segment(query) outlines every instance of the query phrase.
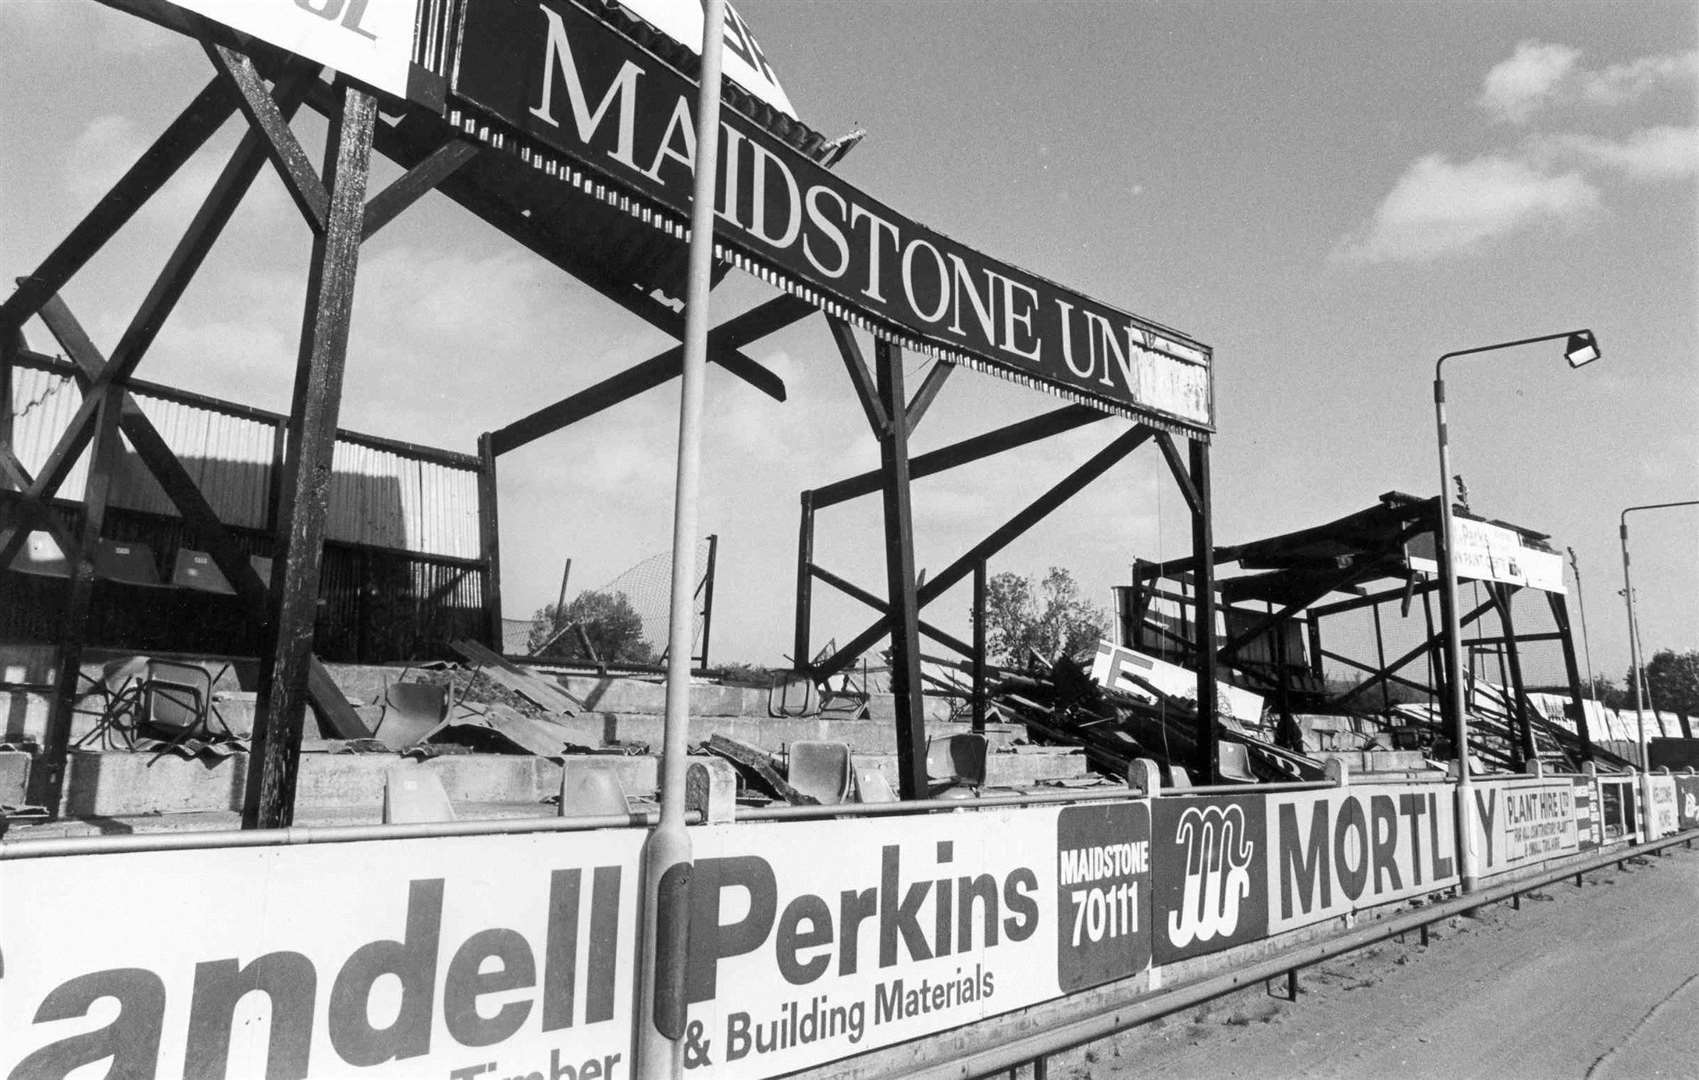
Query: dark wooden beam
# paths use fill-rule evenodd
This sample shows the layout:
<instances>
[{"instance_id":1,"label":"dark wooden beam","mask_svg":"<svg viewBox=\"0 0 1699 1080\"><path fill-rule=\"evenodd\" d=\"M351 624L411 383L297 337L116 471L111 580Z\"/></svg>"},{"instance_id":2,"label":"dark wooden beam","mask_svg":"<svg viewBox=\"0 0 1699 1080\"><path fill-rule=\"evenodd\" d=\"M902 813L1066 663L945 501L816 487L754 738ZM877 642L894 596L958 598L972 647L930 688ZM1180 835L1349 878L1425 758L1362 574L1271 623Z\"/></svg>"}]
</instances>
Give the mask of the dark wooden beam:
<instances>
[{"instance_id":1,"label":"dark wooden beam","mask_svg":"<svg viewBox=\"0 0 1699 1080\"><path fill-rule=\"evenodd\" d=\"M910 399L906 408L908 429L912 433L926 413L955 368L954 363L944 360L936 360L924 379L922 384Z\"/></svg>"},{"instance_id":2,"label":"dark wooden beam","mask_svg":"<svg viewBox=\"0 0 1699 1080\"><path fill-rule=\"evenodd\" d=\"M1561 645L1571 697L1576 713L1576 730L1580 741L1582 761L1594 761L1594 753L1586 711L1585 701L1590 697L1593 689L1590 685L1583 694L1582 679L1575 650L1565 597L1561 592L1547 592L1546 596Z\"/></svg>"},{"instance_id":3,"label":"dark wooden beam","mask_svg":"<svg viewBox=\"0 0 1699 1080\"><path fill-rule=\"evenodd\" d=\"M315 236L291 417L284 501L274 581L278 590L277 617L261 660L258 701L243 817L244 828L276 828L291 824L300 744L312 667L312 648L327 501L348 340L377 105L373 97L350 84L342 84L343 105L326 137L325 187L329 190L326 227Z\"/></svg>"},{"instance_id":4,"label":"dark wooden beam","mask_svg":"<svg viewBox=\"0 0 1699 1080\"><path fill-rule=\"evenodd\" d=\"M365 208L362 231L363 239L370 238L480 152L477 144L458 138L452 138L371 199Z\"/></svg>"},{"instance_id":5,"label":"dark wooden beam","mask_svg":"<svg viewBox=\"0 0 1699 1080\"><path fill-rule=\"evenodd\" d=\"M261 134L263 147L304 219L317 234L326 228L328 196L305 151L250 58L222 45L206 44L205 49L215 68L237 93L237 103L253 130Z\"/></svg>"},{"instance_id":6,"label":"dark wooden beam","mask_svg":"<svg viewBox=\"0 0 1699 1080\"><path fill-rule=\"evenodd\" d=\"M74 553L66 549L69 570L57 652L55 689L39 759L39 777L32 768L30 801L45 808L57 819L63 795L72 724L79 688L83 643L87 635L95 575L94 556L101 537L112 488L112 478L122 453L117 431L122 389L105 383L86 400L97 403L97 414L93 425L93 445L84 495L81 533Z\"/></svg>"},{"instance_id":7,"label":"dark wooden beam","mask_svg":"<svg viewBox=\"0 0 1699 1080\"><path fill-rule=\"evenodd\" d=\"M814 556L814 511L811 491L803 491L800 495L798 550L796 565L796 593L792 661L793 671L806 672L811 660L812 586L811 570Z\"/></svg>"},{"instance_id":8,"label":"dark wooden beam","mask_svg":"<svg viewBox=\"0 0 1699 1080\"><path fill-rule=\"evenodd\" d=\"M911 480L928 476L1047 438L1103 419L1108 415L1090 406L1076 404L1066 406L1043 415L1016 422L1003 427L915 457L911 462ZM820 487L814 491L815 508L823 508L878 491L881 483L881 472L874 470Z\"/></svg>"},{"instance_id":9,"label":"dark wooden beam","mask_svg":"<svg viewBox=\"0 0 1699 1080\"><path fill-rule=\"evenodd\" d=\"M809 565L810 574L881 614L889 613L889 603L867 590L818 565ZM922 619L918 621L920 633L956 651L966 657L973 657L973 647L954 636Z\"/></svg>"},{"instance_id":10,"label":"dark wooden beam","mask_svg":"<svg viewBox=\"0 0 1699 1080\"><path fill-rule=\"evenodd\" d=\"M478 507L480 560L482 564L480 579L486 618L486 636L489 649L499 654L505 652L503 636L501 594L501 574L497 459L488 432L478 436L477 444L480 461L478 476Z\"/></svg>"},{"instance_id":11,"label":"dark wooden beam","mask_svg":"<svg viewBox=\"0 0 1699 1080\"><path fill-rule=\"evenodd\" d=\"M1175 482L1193 515L1197 515L1203 512L1204 502L1190 475L1186 461L1181 457L1171 434L1165 431L1159 431L1156 436L1158 444ZM1195 553L1193 558L1212 558L1213 552L1200 556Z\"/></svg>"},{"instance_id":12,"label":"dark wooden beam","mask_svg":"<svg viewBox=\"0 0 1699 1080\"><path fill-rule=\"evenodd\" d=\"M101 381L122 383L133 373L266 162L265 138L251 128L243 137L112 352L110 361L99 377ZM285 124L299 107L312 73L299 70L278 84L279 109Z\"/></svg>"},{"instance_id":13,"label":"dark wooden beam","mask_svg":"<svg viewBox=\"0 0 1699 1080\"><path fill-rule=\"evenodd\" d=\"M1436 578L1420 584L1405 584L1395 588L1352 599L1315 607L1311 611L1312 617L1323 617L1367 607L1375 606L1393 599L1402 599L1407 595L1413 597L1430 593L1441 587L1442 582Z\"/></svg>"},{"instance_id":14,"label":"dark wooden beam","mask_svg":"<svg viewBox=\"0 0 1699 1080\"><path fill-rule=\"evenodd\" d=\"M1193 439L1189 444L1189 485L1182 483L1181 487L1192 507L1193 558L1197 565L1193 636L1197 646L1196 753L1195 767L1202 784L1212 784L1217 780L1219 735L1217 729L1218 695L1215 635L1216 597L1213 554L1213 526L1211 508L1211 476L1208 443ZM1158 439L1166 446L1171 444L1171 437L1161 431ZM1175 469L1176 482L1186 475L1185 470Z\"/></svg>"},{"instance_id":15,"label":"dark wooden beam","mask_svg":"<svg viewBox=\"0 0 1699 1080\"><path fill-rule=\"evenodd\" d=\"M1398 658L1387 668L1370 679L1348 690L1334 700L1342 704L1379 685L1382 679L1401 670L1414 660L1433 653L1445 639L1442 629L1429 635L1425 642L1414 647ZM1460 630L1472 624L1493 608L1491 601L1486 601L1477 606L1459 621ZM1435 682L1443 689L1446 672L1439 671Z\"/></svg>"},{"instance_id":16,"label":"dark wooden beam","mask_svg":"<svg viewBox=\"0 0 1699 1080\"><path fill-rule=\"evenodd\" d=\"M917 598L908 453L908 431L901 348L877 337L874 344L879 412L883 414L884 427L874 427L880 443L881 461L886 480L883 501L891 651L891 690L894 697L900 798L907 800L926 798L929 792L926 757L927 745L919 634L919 602ZM833 322L844 331L838 341L847 367L865 372L846 323Z\"/></svg>"},{"instance_id":17,"label":"dark wooden beam","mask_svg":"<svg viewBox=\"0 0 1699 1080\"><path fill-rule=\"evenodd\" d=\"M682 373L683 345L678 345L596 384L542 408L490 434L492 450L498 455L504 454L668 382ZM784 383L737 351L744 345L796 321L816 310L810 305L787 295L776 298L711 330L708 341L709 361L721 364L779 400L785 400ZM763 378L754 377L757 370Z\"/></svg>"},{"instance_id":18,"label":"dark wooden beam","mask_svg":"<svg viewBox=\"0 0 1699 1080\"><path fill-rule=\"evenodd\" d=\"M1513 763L1518 770L1525 768L1526 762L1537 757L1537 749L1534 743L1532 723L1529 715L1517 636L1514 625L1513 602L1515 587L1504 583L1487 582L1488 594L1494 599L1505 641L1511 686L1514 697L1513 727L1518 735L1513 742Z\"/></svg>"},{"instance_id":19,"label":"dark wooden beam","mask_svg":"<svg viewBox=\"0 0 1699 1080\"><path fill-rule=\"evenodd\" d=\"M972 573L975 564L989 559L1100 476L1152 436L1152 429L1138 424L1129 429L1068 476L1039 497L917 590L918 604L923 608ZM847 666L888 630L888 620L882 618L814 670L817 678L825 678Z\"/></svg>"},{"instance_id":20,"label":"dark wooden beam","mask_svg":"<svg viewBox=\"0 0 1699 1080\"><path fill-rule=\"evenodd\" d=\"M48 298L58 292L177 171L235 111L235 102L221 79L215 78L202 90L84 218L0 306L0 335L6 335L33 316Z\"/></svg>"},{"instance_id":21,"label":"dark wooden beam","mask_svg":"<svg viewBox=\"0 0 1699 1080\"><path fill-rule=\"evenodd\" d=\"M828 323L839 352L869 426L876 436L881 436L890 427L891 419L880 397L874 376L870 373L853 328L846 321L828 316Z\"/></svg>"}]
</instances>

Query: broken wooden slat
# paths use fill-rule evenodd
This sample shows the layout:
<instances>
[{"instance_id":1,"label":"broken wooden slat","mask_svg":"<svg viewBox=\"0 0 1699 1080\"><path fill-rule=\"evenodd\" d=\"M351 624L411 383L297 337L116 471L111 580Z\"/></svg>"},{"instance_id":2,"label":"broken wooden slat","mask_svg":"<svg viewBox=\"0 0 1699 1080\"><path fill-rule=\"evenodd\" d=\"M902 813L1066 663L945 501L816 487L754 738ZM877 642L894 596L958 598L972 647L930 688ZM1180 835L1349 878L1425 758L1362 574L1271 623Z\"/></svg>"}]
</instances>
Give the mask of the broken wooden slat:
<instances>
[{"instance_id":1,"label":"broken wooden slat","mask_svg":"<svg viewBox=\"0 0 1699 1080\"><path fill-rule=\"evenodd\" d=\"M461 639L450 643L450 647L467 660L477 665L493 680L547 711L575 715L584 704L557 684L552 683L533 672L509 661L480 643L469 639Z\"/></svg>"},{"instance_id":2,"label":"broken wooden slat","mask_svg":"<svg viewBox=\"0 0 1699 1080\"><path fill-rule=\"evenodd\" d=\"M708 751L724 758L753 776L775 796L793 805L819 805L818 799L794 789L773 767L770 756L757 748L720 734L712 734L706 745Z\"/></svg>"},{"instance_id":3,"label":"broken wooden slat","mask_svg":"<svg viewBox=\"0 0 1699 1080\"><path fill-rule=\"evenodd\" d=\"M329 726L336 737L342 739L370 739L372 734L317 656L308 656L308 683L309 701L319 719Z\"/></svg>"}]
</instances>

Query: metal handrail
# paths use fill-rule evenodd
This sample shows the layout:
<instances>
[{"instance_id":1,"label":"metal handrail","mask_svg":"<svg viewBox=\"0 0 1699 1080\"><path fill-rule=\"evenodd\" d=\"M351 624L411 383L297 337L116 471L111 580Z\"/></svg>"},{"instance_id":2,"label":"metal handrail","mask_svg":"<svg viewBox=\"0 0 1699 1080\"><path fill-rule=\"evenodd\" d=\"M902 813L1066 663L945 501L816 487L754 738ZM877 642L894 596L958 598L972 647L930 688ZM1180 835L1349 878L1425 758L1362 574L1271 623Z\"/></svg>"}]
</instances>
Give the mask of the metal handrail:
<instances>
[{"instance_id":1,"label":"metal handrail","mask_svg":"<svg viewBox=\"0 0 1699 1080\"><path fill-rule=\"evenodd\" d=\"M898 1070L881 1074L881 1080L963 1080L985 1077L1089 1043L1267 980L1503 900L1640 855L1699 838L1699 830L1688 830L1648 843L1618 846L1606 852L1512 881L1430 904L1403 915L1388 917L1328 939L1289 950L1210 978L1164 990L1134 1001L1124 1001L983 1049L953 1054L948 1061L924 1065L905 1064Z\"/></svg>"},{"instance_id":2,"label":"metal handrail","mask_svg":"<svg viewBox=\"0 0 1699 1080\"><path fill-rule=\"evenodd\" d=\"M501 818L464 821L352 826L291 826L280 829L222 830L43 839L0 840L0 861L77 855L222 848L246 848L409 839L584 831L611 828L644 828L659 820L657 811L635 811L627 814L571 817ZM687 823L700 824L703 818L699 811L687 814Z\"/></svg>"}]
</instances>

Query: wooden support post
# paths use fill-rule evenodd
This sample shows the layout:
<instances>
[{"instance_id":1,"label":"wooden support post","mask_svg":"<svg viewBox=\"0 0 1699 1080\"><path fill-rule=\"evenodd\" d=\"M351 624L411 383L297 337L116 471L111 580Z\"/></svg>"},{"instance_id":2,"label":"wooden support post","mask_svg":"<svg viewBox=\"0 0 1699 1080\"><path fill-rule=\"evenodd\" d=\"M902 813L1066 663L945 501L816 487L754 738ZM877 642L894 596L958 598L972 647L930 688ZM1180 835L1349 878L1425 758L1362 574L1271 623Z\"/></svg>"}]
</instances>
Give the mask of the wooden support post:
<instances>
[{"instance_id":1,"label":"wooden support post","mask_svg":"<svg viewBox=\"0 0 1699 1080\"><path fill-rule=\"evenodd\" d=\"M814 508L812 491L802 491L800 498L798 552L796 568L796 600L793 645L793 671L805 672L811 669L812 572L814 537Z\"/></svg>"},{"instance_id":2,"label":"wooden support post","mask_svg":"<svg viewBox=\"0 0 1699 1080\"><path fill-rule=\"evenodd\" d=\"M477 439L477 451L480 461L478 476L478 506L480 559L482 563L480 577L485 616L486 645L497 654L504 653L501 596L500 543L498 509L497 461L491 433L483 433Z\"/></svg>"},{"instance_id":3,"label":"wooden support post","mask_svg":"<svg viewBox=\"0 0 1699 1080\"><path fill-rule=\"evenodd\" d=\"M1581 745L1581 761L1586 762L1594 760L1594 751L1585 704L1587 697L1583 692L1578 660L1576 655L1564 594L1552 592L1546 594L1553 619L1558 631L1572 703L1576 711L1576 729Z\"/></svg>"},{"instance_id":4,"label":"wooden support post","mask_svg":"<svg viewBox=\"0 0 1699 1080\"><path fill-rule=\"evenodd\" d=\"M1288 999L1293 1002L1297 1001L1300 990L1299 977L1299 973L1298 969L1294 968L1287 971L1287 991Z\"/></svg>"},{"instance_id":5,"label":"wooden support post","mask_svg":"<svg viewBox=\"0 0 1699 1080\"><path fill-rule=\"evenodd\" d=\"M709 546L704 577L699 589L703 596L701 648L700 665L704 670L708 666L715 588L715 580L717 565L717 553L719 538L717 534L710 534L707 539Z\"/></svg>"},{"instance_id":6,"label":"wooden support post","mask_svg":"<svg viewBox=\"0 0 1699 1080\"><path fill-rule=\"evenodd\" d=\"M1511 687L1515 700L1511 718L1515 735L1512 759L1513 767L1520 771L1528 761L1534 760L1537 754L1527 702L1519 649L1513 619L1512 606L1515 589L1509 585L1491 582L1488 587L1495 595L1507 654Z\"/></svg>"},{"instance_id":7,"label":"wooden support post","mask_svg":"<svg viewBox=\"0 0 1699 1080\"><path fill-rule=\"evenodd\" d=\"M988 585L986 561L980 560L974 568L973 585L972 721L971 730L975 733L984 733L986 721L986 652L987 636L986 617Z\"/></svg>"},{"instance_id":8,"label":"wooden support post","mask_svg":"<svg viewBox=\"0 0 1699 1080\"><path fill-rule=\"evenodd\" d=\"M1381 614L1381 606L1378 602L1372 605L1373 621L1375 632L1378 671L1386 672L1386 657ZM1382 685L1383 712L1391 713L1390 693L1390 680L1383 680Z\"/></svg>"},{"instance_id":9,"label":"wooden support post","mask_svg":"<svg viewBox=\"0 0 1699 1080\"><path fill-rule=\"evenodd\" d=\"M1196 586L1194 640L1197 663L1197 699L1196 766L1201 784L1215 783L1218 753L1217 710L1217 656L1215 626L1216 603L1211 502L1211 480L1208 443L1193 438L1190 442L1190 483L1196 494L1197 508L1192 515L1193 556L1196 567L1194 576Z\"/></svg>"},{"instance_id":10,"label":"wooden support post","mask_svg":"<svg viewBox=\"0 0 1699 1080\"><path fill-rule=\"evenodd\" d=\"M1429 925L1423 924L1420 929L1420 940L1423 947L1429 946ZM1580 875L1577 874L1578 884Z\"/></svg>"},{"instance_id":11,"label":"wooden support post","mask_svg":"<svg viewBox=\"0 0 1699 1080\"><path fill-rule=\"evenodd\" d=\"M895 701L900 797L905 800L924 798L928 793L924 707L920 669L919 614L915 575L908 450L908 424L900 347L876 338L875 359L878 395L886 423L879 439L885 482L883 495L892 656L891 686Z\"/></svg>"},{"instance_id":12,"label":"wooden support post","mask_svg":"<svg viewBox=\"0 0 1699 1080\"><path fill-rule=\"evenodd\" d=\"M376 110L375 98L345 82L339 85L343 103L326 136L325 186L329 192L326 227L315 235L289 428L290 434L279 535L277 618L268 631L268 647L261 657L258 704L243 813L245 828L279 828L292 823L296 773L307 698L327 502L348 338Z\"/></svg>"},{"instance_id":13,"label":"wooden support post","mask_svg":"<svg viewBox=\"0 0 1699 1080\"><path fill-rule=\"evenodd\" d=\"M103 383L89 391L98 398L89 471L84 492L82 524L77 551L67 551L69 572L57 659L56 686L37 770L32 768L29 801L45 807L57 819L63 797L72 719L79 688L81 656L87 632L95 577L94 557L103 531L105 514L110 500L112 480L121 452L118 429L124 391L116 385Z\"/></svg>"}]
</instances>

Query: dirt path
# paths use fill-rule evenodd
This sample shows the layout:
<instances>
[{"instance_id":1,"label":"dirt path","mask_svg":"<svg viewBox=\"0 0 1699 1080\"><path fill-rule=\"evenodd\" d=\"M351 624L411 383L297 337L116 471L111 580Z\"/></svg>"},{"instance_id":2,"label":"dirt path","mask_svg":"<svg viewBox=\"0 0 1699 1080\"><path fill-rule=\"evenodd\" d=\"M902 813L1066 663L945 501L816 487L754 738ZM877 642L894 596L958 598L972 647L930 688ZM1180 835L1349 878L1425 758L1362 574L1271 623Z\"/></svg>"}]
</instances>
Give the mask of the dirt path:
<instances>
[{"instance_id":1,"label":"dirt path","mask_svg":"<svg viewBox=\"0 0 1699 1080\"><path fill-rule=\"evenodd\" d=\"M1590 875L1579 890L1570 880L1524 897L1519 912L1505 902L1435 926L1425 949L1415 933L1306 970L1298 1003L1284 1001L1285 983L1251 989L1054 1060L1049 1075L1076 1080L1295 1078L1464 1077L1613 1080L1627 1077L1699 1077L1699 851L1682 847Z\"/></svg>"}]
</instances>

